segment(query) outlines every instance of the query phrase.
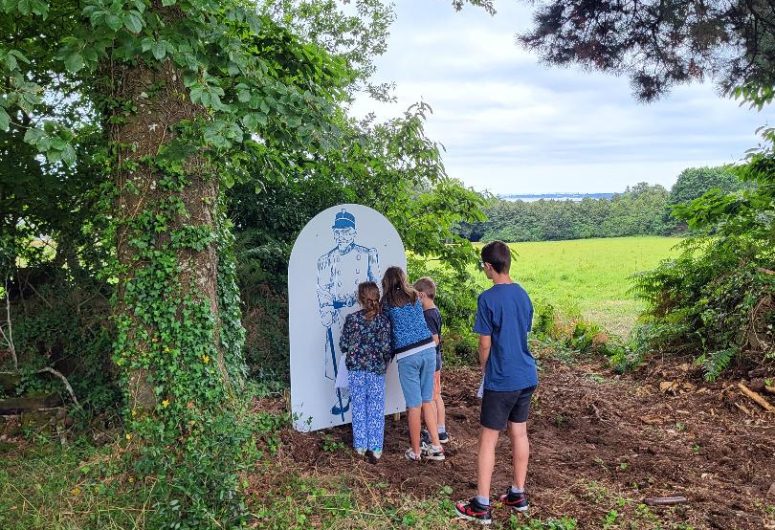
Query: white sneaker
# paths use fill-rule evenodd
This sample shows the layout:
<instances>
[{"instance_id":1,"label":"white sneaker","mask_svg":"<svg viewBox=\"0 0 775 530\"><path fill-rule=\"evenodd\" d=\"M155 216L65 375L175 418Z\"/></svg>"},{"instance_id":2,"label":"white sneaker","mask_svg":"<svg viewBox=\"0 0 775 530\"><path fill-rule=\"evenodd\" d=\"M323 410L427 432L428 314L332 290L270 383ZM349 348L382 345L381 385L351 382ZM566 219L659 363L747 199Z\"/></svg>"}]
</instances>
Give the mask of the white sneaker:
<instances>
[{"instance_id":1,"label":"white sneaker","mask_svg":"<svg viewBox=\"0 0 775 530\"><path fill-rule=\"evenodd\" d=\"M422 457L429 460L440 461L445 461L444 449L440 446L434 446L430 444L422 444L421 449L421 453Z\"/></svg>"},{"instance_id":2,"label":"white sneaker","mask_svg":"<svg viewBox=\"0 0 775 530\"><path fill-rule=\"evenodd\" d=\"M414 461L419 461L421 460L421 456L415 453L414 452L411 448L410 448L405 451L405 457L407 460Z\"/></svg>"}]
</instances>

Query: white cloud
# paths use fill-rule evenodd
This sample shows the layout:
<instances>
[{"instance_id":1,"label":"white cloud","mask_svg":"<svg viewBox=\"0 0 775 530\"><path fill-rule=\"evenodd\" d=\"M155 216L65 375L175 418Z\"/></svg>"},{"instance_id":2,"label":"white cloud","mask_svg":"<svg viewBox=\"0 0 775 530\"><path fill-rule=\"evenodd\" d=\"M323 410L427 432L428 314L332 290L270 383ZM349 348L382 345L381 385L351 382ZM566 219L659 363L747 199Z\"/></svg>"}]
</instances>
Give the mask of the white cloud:
<instances>
[{"instance_id":1,"label":"white cloud","mask_svg":"<svg viewBox=\"0 0 775 530\"><path fill-rule=\"evenodd\" d=\"M377 80L397 82L397 104L390 105L359 99L352 105L351 114L358 116L374 111L382 120L399 114L411 104L423 99L435 110L425 126L429 136L446 147L444 158L449 174L478 189L488 189L496 193L578 191L619 191L641 180L671 186L679 172L687 167L736 162L746 149L758 143L753 130L767 121L766 116L719 97L710 85L679 86L665 99L645 106L633 100L628 79L574 68L550 68L515 43L515 32L526 27L530 20L528 7L502 3L495 18L471 8L455 14L448 1L427 2L397 1L397 17L387 54L380 59Z\"/></svg>"}]
</instances>

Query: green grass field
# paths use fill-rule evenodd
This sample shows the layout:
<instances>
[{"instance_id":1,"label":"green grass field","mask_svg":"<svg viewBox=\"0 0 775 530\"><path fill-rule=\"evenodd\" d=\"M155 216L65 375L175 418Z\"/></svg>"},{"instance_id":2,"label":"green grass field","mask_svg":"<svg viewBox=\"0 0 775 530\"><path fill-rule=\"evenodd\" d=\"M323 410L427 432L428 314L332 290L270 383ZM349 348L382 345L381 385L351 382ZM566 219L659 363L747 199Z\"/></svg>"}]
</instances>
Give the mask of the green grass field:
<instances>
[{"instance_id":1,"label":"green grass field","mask_svg":"<svg viewBox=\"0 0 775 530\"><path fill-rule=\"evenodd\" d=\"M633 274L652 269L662 260L678 254L673 247L681 241L677 238L657 237L625 237L564 241L515 243L510 245L518 255L511 268L513 279L523 285L536 303L552 304L562 312L574 316L579 315L586 320L599 324L612 333L623 336L629 332L645 305L631 291ZM482 275L482 286L487 280Z\"/></svg>"}]
</instances>

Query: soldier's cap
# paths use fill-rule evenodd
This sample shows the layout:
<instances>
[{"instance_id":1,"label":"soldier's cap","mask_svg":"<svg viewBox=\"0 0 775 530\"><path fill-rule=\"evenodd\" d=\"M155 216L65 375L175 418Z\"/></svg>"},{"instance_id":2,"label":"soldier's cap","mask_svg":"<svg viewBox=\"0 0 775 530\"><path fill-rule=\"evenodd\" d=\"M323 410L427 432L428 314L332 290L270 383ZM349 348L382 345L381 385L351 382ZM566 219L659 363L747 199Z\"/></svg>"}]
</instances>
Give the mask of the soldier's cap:
<instances>
[{"instance_id":1,"label":"soldier's cap","mask_svg":"<svg viewBox=\"0 0 775 530\"><path fill-rule=\"evenodd\" d=\"M335 219L334 224L332 227L333 229L350 228L356 228L355 216L343 209L335 215Z\"/></svg>"}]
</instances>

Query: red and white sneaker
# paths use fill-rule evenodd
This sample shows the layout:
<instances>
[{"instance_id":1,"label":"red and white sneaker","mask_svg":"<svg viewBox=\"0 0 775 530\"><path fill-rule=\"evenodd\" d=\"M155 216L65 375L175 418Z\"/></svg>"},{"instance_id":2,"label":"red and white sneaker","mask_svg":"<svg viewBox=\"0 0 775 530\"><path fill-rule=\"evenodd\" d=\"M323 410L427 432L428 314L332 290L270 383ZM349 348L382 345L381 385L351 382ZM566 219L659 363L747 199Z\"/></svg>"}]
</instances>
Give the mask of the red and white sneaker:
<instances>
[{"instance_id":1,"label":"red and white sneaker","mask_svg":"<svg viewBox=\"0 0 775 530\"><path fill-rule=\"evenodd\" d=\"M473 498L467 502L460 501L456 503L455 510L458 517L464 519L478 522L484 525L488 525L492 523L492 510L491 506L484 506L477 501L476 498Z\"/></svg>"},{"instance_id":2,"label":"red and white sneaker","mask_svg":"<svg viewBox=\"0 0 775 530\"><path fill-rule=\"evenodd\" d=\"M528 510L529 504L525 492L517 493L513 493L509 487L506 494L502 495L499 499L503 504L505 506L517 511L524 512Z\"/></svg>"}]
</instances>

